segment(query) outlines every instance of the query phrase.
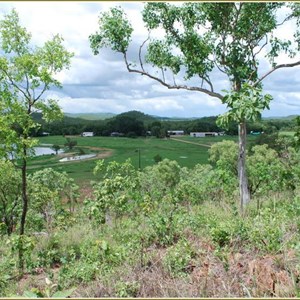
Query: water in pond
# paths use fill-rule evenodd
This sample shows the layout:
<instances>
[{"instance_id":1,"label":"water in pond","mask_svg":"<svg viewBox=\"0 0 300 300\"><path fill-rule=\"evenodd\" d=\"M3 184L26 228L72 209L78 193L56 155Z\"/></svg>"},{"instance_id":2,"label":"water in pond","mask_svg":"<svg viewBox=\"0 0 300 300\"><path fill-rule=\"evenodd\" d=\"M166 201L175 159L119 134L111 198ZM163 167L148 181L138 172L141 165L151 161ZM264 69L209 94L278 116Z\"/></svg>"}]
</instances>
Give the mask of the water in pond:
<instances>
[{"instance_id":1,"label":"water in pond","mask_svg":"<svg viewBox=\"0 0 300 300\"><path fill-rule=\"evenodd\" d=\"M54 151L54 150L49 147L34 147L35 153L34 155L37 156L53 154L57 153ZM9 159L12 159L13 158L13 154L11 152L9 155ZM65 151L61 149L57 151L59 152L58 153L62 153Z\"/></svg>"},{"instance_id":2,"label":"water in pond","mask_svg":"<svg viewBox=\"0 0 300 300\"><path fill-rule=\"evenodd\" d=\"M52 149L49 147L34 147L35 153L36 156L45 155L51 154L55 154L56 152ZM62 150L58 150L58 153L63 153L64 151Z\"/></svg>"},{"instance_id":3,"label":"water in pond","mask_svg":"<svg viewBox=\"0 0 300 300\"><path fill-rule=\"evenodd\" d=\"M59 160L60 162L64 162L73 161L82 160L94 157L97 155L95 154L87 154L83 155L78 155L70 157L66 157Z\"/></svg>"}]
</instances>

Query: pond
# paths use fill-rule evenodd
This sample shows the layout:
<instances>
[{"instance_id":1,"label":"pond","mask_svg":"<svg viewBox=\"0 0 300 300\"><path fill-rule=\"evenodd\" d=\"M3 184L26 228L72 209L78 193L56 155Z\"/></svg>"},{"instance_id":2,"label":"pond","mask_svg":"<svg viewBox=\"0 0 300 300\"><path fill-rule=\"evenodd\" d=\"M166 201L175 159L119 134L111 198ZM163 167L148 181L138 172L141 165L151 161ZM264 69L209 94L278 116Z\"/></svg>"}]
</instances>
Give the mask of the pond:
<instances>
[{"instance_id":1,"label":"pond","mask_svg":"<svg viewBox=\"0 0 300 300\"><path fill-rule=\"evenodd\" d=\"M59 160L60 162L64 162L73 161L82 160L94 157L97 155L95 154L87 154L83 155L78 155L70 157L66 157Z\"/></svg>"},{"instance_id":2,"label":"pond","mask_svg":"<svg viewBox=\"0 0 300 300\"><path fill-rule=\"evenodd\" d=\"M35 152L35 156L47 155L51 154L55 154L56 152L52 149L49 147L34 147ZM62 150L58 150L58 153L62 153L65 152L61 149Z\"/></svg>"},{"instance_id":3,"label":"pond","mask_svg":"<svg viewBox=\"0 0 300 300\"><path fill-rule=\"evenodd\" d=\"M35 153L34 157L35 156L37 156L48 155L55 154L56 152L52 149L49 147L34 147ZM13 153L10 153L9 155L9 159L12 159L13 157ZM58 150L58 153L63 153L64 151L65 150L62 149Z\"/></svg>"}]
</instances>

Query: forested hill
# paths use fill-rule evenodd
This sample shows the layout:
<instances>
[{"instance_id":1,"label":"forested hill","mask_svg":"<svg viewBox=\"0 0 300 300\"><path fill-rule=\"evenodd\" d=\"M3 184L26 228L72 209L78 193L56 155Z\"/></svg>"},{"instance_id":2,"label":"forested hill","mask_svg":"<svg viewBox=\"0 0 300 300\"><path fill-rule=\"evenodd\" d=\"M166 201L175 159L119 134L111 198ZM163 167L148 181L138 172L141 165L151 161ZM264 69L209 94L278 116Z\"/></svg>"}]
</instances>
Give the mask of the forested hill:
<instances>
[{"instance_id":1,"label":"forested hill","mask_svg":"<svg viewBox=\"0 0 300 300\"><path fill-rule=\"evenodd\" d=\"M67 117L74 118L78 118L86 120L103 120L111 118L115 116L116 114L107 112L109 113L65 113L64 115Z\"/></svg>"}]
</instances>

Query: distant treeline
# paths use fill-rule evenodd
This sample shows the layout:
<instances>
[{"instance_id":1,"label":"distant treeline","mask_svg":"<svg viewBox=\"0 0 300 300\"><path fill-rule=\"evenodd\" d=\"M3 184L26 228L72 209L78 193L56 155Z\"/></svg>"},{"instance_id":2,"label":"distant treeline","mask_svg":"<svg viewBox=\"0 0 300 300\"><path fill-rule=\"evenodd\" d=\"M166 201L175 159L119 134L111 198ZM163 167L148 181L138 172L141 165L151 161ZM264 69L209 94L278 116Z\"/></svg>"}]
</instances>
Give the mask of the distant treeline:
<instances>
[{"instance_id":1,"label":"distant treeline","mask_svg":"<svg viewBox=\"0 0 300 300\"><path fill-rule=\"evenodd\" d=\"M151 135L158 137L162 137L166 136L168 130L183 130L187 135L191 132L224 132L229 135L237 135L237 124L231 123L228 129L221 128L216 125L217 116L205 117L197 119L187 120L160 120L156 118L138 111L131 111L103 120L87 120L78 118L74 118L65 116L62 120L50 123L46 123L39 114L32 115L41 125L38 131L32 133L32 135L39 136L43 135L43 132L47 132L53 135L78 135L84 132L93 132L97 136L109 136L114 132L122 133L124 136L131 137ZM263 119L256 122L248 123L247 129L249 134L251 131L258 132L272 133L282 129L291 130L295 125L295 121L287 119Z\"/></svg>"}]
</instances>

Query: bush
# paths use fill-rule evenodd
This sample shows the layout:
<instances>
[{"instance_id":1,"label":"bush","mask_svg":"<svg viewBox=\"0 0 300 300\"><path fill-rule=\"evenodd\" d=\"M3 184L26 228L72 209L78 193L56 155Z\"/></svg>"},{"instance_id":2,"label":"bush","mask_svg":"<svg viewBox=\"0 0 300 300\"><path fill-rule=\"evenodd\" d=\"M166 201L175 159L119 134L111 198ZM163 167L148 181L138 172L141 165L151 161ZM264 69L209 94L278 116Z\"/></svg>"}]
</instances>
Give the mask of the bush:
<instances>
[{"instance_id":1,"label":"bush","mask_svg":"<svg viewBox=\"0 0 300 300\"><path fill-rule=\"evenodd\" d=\"M177 277L186 276L192 269L192 261L196 256L196 252L188 241L184 239L182 239L175 245L171 247L167 250L167 253L163 260L163 264L165 268L172 277Z\"/></svg>"}]
</instances>

